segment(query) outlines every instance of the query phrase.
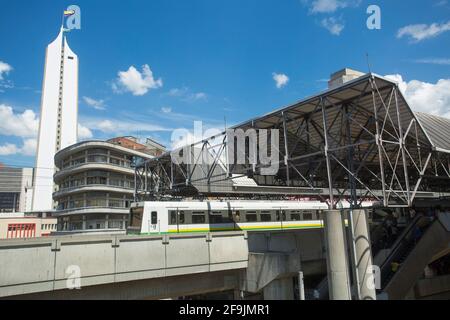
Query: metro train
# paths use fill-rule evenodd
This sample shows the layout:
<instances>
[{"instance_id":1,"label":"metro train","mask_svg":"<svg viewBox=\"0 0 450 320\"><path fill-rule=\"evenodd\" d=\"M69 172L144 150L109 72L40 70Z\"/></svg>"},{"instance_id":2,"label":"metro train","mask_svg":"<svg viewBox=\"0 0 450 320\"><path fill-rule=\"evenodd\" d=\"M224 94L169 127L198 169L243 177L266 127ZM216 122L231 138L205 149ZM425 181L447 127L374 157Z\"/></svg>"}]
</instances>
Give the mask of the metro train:
<instances>
[{"instance_id":1,"label":"metro train","mask_svg":"<svg viewBox=\"0 0 450 320\"><path fill-rule=\"evenodd\" d=\"M257 201L231 200L229 201L150 201L133 203L130 210L130 220L127 230L129 234L164 234L223 231L244 230L260 231L290 229L313 229L322 228L321 212L328 209L328 204L317 201Z\"/></svg>"}]
</instances>

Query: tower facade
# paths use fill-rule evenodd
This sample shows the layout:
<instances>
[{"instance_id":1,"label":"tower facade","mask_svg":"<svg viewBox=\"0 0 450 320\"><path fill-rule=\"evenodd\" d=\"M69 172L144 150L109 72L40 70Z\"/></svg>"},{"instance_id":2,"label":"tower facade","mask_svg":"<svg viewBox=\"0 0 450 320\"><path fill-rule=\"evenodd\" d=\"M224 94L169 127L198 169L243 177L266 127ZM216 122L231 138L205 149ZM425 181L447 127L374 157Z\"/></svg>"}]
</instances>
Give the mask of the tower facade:
<instances>
[{"instance_id":1,"label":"tower facade","mask_svg":"<svg viewBox=\"0 0 450 320\"><path fill-rule=\"evenodd\" d=\"M56 39L47 46L42 92L39 131L36 159L32 211L45 211L53 209L52 193L54 192L53 175L55 171L54 157L55 153L64 148L77 142L78 104L78 57L68 46L63 27Z\"/></svg>"}]
</instances>

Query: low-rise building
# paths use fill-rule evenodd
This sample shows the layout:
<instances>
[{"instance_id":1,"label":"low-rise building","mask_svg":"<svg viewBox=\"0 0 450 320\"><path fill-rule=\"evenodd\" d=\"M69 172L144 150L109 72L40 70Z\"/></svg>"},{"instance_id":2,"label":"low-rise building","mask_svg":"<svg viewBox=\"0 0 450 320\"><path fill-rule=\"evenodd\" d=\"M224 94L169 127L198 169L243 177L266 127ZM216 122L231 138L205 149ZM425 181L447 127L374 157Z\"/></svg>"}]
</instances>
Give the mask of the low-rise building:
<instances>
[{"instance_id":1,"label":"low-rise building","mask_svg":"<svg viewBox=\"0 0 450 320\"><path fill-rule=\"evenodd\" d=\"M75 144L59 151L55 156L55 163L57 170L54 176L56 191L52 194L56 205L56 210L54 214L58 219L58 231L67 232L93 231L118 230L125 230L127 223L130 205L134 198L134 188L135 184L134 169L135 163L159 155L165 147L149 139L153 144L149 145L140 143L134 137L121 137L105 141L86 141Z\"/></svg>"},{"instance_id":2,"label":"low-rise building","mask_svg":"<svg viewBox=\"0 0 450 320\"><path fill-rule=\"evenodd\" d=\"M36 214L27 214L14 212L16 213L4 213L0 215L0 239L29 238L48 236L57 230L57 219L55 218L44 215Z\"/></svg>"},{"instance_id":3,"label":"low-rise building","mask_svg":"<svg viewBox=\"0 0 450 320\"><path fill-rule=\"evenodd\" d=\"M0 217L2 213L15 212L27 212L31 210L32 196L33 168L11 168L0 164ZM53 183L51 180L47 182L51 185Z\"/></svg>"}]
</instances>

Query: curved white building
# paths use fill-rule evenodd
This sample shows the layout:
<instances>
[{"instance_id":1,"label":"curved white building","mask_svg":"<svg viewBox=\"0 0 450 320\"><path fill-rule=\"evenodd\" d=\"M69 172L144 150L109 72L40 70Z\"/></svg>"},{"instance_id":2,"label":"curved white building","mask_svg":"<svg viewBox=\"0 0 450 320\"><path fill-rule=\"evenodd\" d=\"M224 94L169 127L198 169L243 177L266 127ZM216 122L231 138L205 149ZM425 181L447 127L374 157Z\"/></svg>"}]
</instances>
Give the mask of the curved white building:
<instances>
[{"instance_id":1,"label":"curved white building","mask_svg":"<svg viewBox=\"0 0 450 320\"><path fill-rule=\"evenodd\" d=\"M56 39L47 46L43 83L38 140L32 209L34 211L48 211L54 209L52 194L54 190L53 175L55 171L54 156L57 151L77 142L78 87L78 57L69 47L62 27L60 32Z\"/></svg>"},{"instance_id":2,"label":"curved white building","mask_svg":"<svg viewBox=\"0 0 450 320\"><path fill-rule=\"evenodd\" d=\"M53 216L58 218L58 231L65 232L77 232L99 231L109 229L125 230L129 214L129 208L134 199L134 193L135 181L134 168L136 164L159 155L163 152L165 147L151 140L144 145L139 143L132 137L119 137L105 141L84 141L65 148L56 153L54 160L57 170L54 176L54 180L56 187L53 198L58 205Z\"/></svg>"}]
</instances>

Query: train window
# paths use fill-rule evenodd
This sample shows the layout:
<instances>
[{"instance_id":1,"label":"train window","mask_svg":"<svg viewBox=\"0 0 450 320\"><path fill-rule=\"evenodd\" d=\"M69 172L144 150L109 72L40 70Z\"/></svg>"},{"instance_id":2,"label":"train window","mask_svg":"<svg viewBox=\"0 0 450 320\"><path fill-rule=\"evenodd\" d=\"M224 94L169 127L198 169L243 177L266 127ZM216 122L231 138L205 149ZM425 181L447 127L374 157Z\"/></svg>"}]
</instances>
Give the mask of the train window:
<instances>
[{"instance_id":1,"label":"train window","mask_svg":"<svg viewBox=\"0 0 450 320\"><path fill-rule=\"evenodd\" d=\"M184 211L179 211L179 224L184 224L185 222L185 216Z\"/></svg>"},{"instance_id":2,"label":"train window","mask_svg":"<svg viewBox=\"0 0 450 320\"><path fill-rule=\"evenodd\" d=\"M152 211L151 214L151 224L153 225L157 224L157 213L156 211Z\"/></svg>"},{"instance_id":3,"label":"train window","mask_svg":"<svg viewBox=\"0 0 450 320\"><path fill-rule=\"evenodd\" d=\"M193 213L192 216L192 223L195 224L202 224L206 222L205 216L202 212L202 214L197 213Z\"/></svg>"},{"instance_id":4,"label":"train window","mask_svg":"<svg viewBox=\"0 0 450 320\"><path fill-rule=\"evenodd\" d=\"M286 214L284 210L279 211L278 209L276 212L276 220L278 221L282 220L286 220Z\"/></svg>"},{"instance_id":5,"label":"train window","mask_svg":"<svg viewBox=\"0 0 450 320\"><path fill-rule=\"evenodd\" d=\"M302 220L300 218L300 214L298 213L291 213L290 215L291 221L298 221Z\"/></svg>"},{"instance_id":6,"label":"train window","mask_svg":"<svg viewBox=\"0 0 450 320\"><path fill-rule=\"evenodd\" d=\"M131 211L130 223L129 226L132 227L141 227L142 221L143 208L132 208Z\"/></svg>"},{"instance_id":7,"label":"train window","mask_svg":"<svg viewBox=\"0 0 450 320\"><path fill-rule=\"evenodd\" d=\"M255 212L255 214L249 213L248 213L244 216L246 217L246 221L249 222L256 222L257 220L257 216Z\"/></svg>"},{"instance_id":8,"label":"train window","mask_svg":"<svg viewBox=\"0 0 450 320\"><path fill-rule=\"evenodd\" d=\"M217 214L213 214L209 216L210 220L210 223L221 223L223 222L222 215Z\"/></svg>"},{"instance_id":9,"label":"train window","mask_svg":"<svg viewBox=\"0 0 450 320\"><path fill-rule=\"evenodd\" d=\"M304 212L303 213L303 220L313 220L313 216L312 213L308 211L308 212L306 211Z\"/></svg>"},{"instance_id":10,"label":"train window","mask_svg":"<svg viewBox=\"0 0 450 320\"><path fill-rule=\"evenodd\" d=\"M173 210L171 211L169 211L170 219L170 225L176 225L177 223L177 216L176 218L177 212Z\"/></svg>"},{"instance_id":11,"label":"train window","mask_svg":"<svg viewBox=\"0 0 450 320\"><path fill-rule=\"evenodd\" d=\"M261 213L260 216L260 218L262 222L266 222L271 221L271 214L263 213Z\"/></svg>"}]
</instances>

